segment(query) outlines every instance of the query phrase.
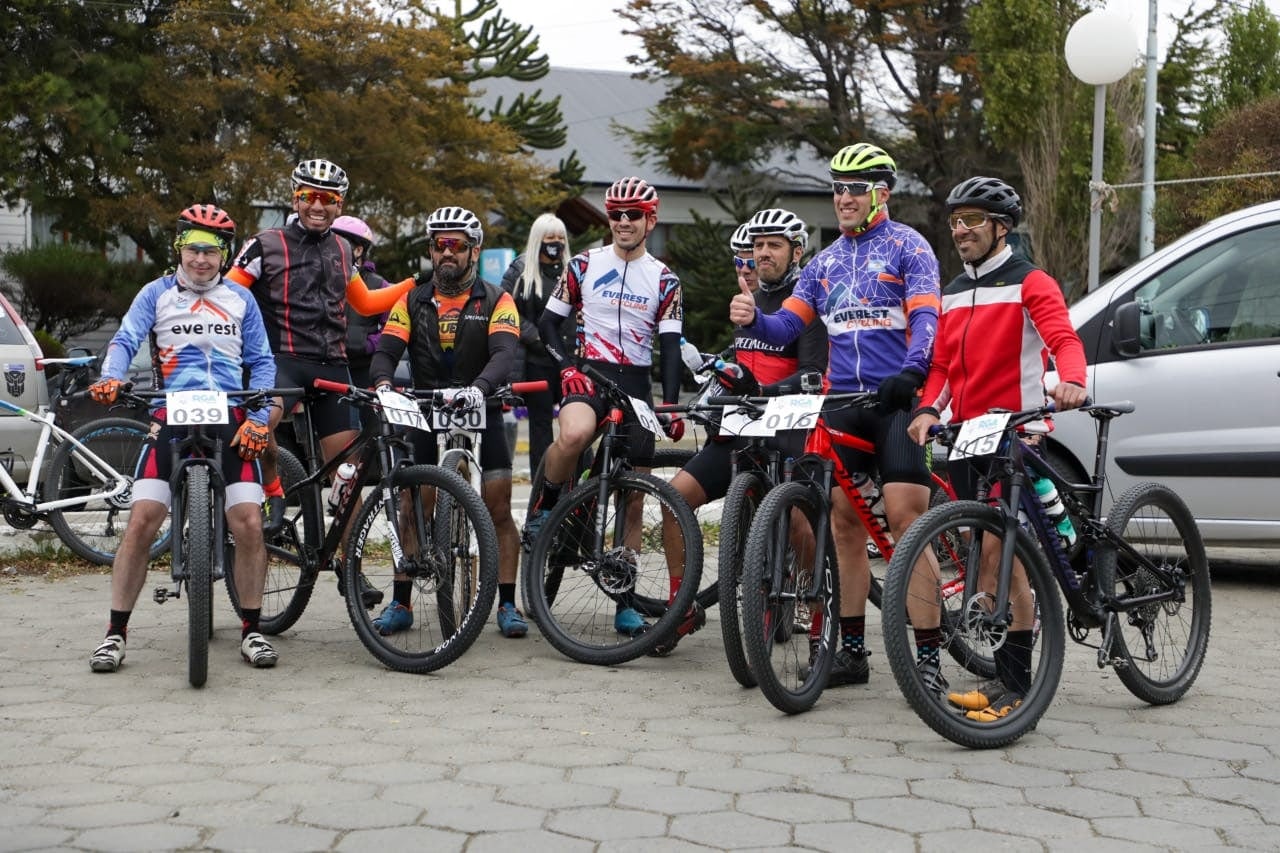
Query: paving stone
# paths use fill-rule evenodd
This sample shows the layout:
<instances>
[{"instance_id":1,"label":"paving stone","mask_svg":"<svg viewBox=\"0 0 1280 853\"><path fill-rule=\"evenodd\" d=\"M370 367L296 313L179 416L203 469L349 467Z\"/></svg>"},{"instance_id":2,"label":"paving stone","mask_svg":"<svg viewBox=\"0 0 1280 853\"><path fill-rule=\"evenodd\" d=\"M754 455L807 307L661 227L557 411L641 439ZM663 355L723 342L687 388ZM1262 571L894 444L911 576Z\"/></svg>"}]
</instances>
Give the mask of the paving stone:
<instances>
[{"instance_id":1,"label":"paving stone","mask_svg":"<svg viewBox=\"0 0 1280 853\"><path fill-rule=\"evenodd\" d=\"M660 814L673 815L718 811L732 808L734 804L733 798L729 793L691 787L687 778L684 785L636 786L623 788L618 791L615 802L618 807L636 809Z\"/></svg>"},{"instance_id":2,"label":"paving stone","mask_svg":"<svg viewBox=\"0 0 1280 853\"><path fill-rule=\"evenodd\" d=\"M935 802L927 808L920 808L919 803L911 798L893 798L860 800L854 803L854 817L860 822L917 833L924 833L934 830L972 827L972 820L968 809Z\"/></svg>"},{"instance_id":3,"label":"paving stone","mask_svg":"<svg viewBox=\"0 0 1280 853\"><path fill-rule=\"evenodd\" d=\"M100 851L118 851L125 853L136 851L167 851L198 846L201 832L195 828L165 824L142 824L119 827L111 827L87 830L76 836L74 844L85 849Z\"/></svg>"},{"instance_id":4,"label":"paving stone","mask_svg":"<svg viewBox=\"0 0 1280 853\"><path fill-rule=\"evenodd\" d=\"M598 841L666 836L668 817L636 809L613 807L609 808L585 807L556 810L549 818L546 825L548 830L578 838Z\"/></svg>"},{"instance_id":5,"label":"paving stone","mask_svg":"<svg viewBox=\"0 0 1280 853\"><path fill-rule=\"evenodd\" d=\"M360 829L347 833L337 845L335 849L344 853L365 853L370 850L382 853L420 853L425 850L434 853L460 853L467 845L467 836L461 833L454 833L417 826L398 826L394 828L376 829ZM469 849L477 849L474 842Z\"/></svg>"},{"instance_id":6,"label":"paving stone","mask_svg":"<svg viewBox=\"0 0 1280 853\"><path fill-rule=\"evenodd\" d=\"M1019 805L974 808L971 813L974 825L991 831L1013 835L1022 835L1030 828L1034 828L1035 837L1040 839L1055 838L1076 838L1084 842L1092 838L1093 832L1089 822L1080 818L1056 813L1048 809Z\"/></svg>"},{"instance_id":7,"label":"paving stone","mask_svg":"<svg viewBox=\"0 0 1280 853\"><path fill-rule=\"evenodd\" d=\"M1033 804L1085 819L1104 817L1138 817L1139 811L1136 799L1111 792L1072 786L1059 787L1038 787L1024 791L1027 801Z\"/></svg>"},{"instance_id":8,"label":"paving stone","mask_svg":"<svg viewBox=\"0 0 1280 853\"><path fill-rule=\"evenodd\" d=\"M612 789L577 783L558 781L553 784L517 784L501 788L498 795L498 800L517 805L523 805L550 811L564 808L608 805L614 800L614 793Z\"/></svg>"},{"instance_id":9,"label":"paving stone","mask_svg":"<svg viewBox=\"0 0 1280 853\"><path fill-rule=\"evenodd\" d=\"M1099 836L1145 843L1175 849L1190 849L1220 844L1221 840L1214 830L1148 816L1140 818L1101 818L1091 821L1095 832Z\"/></svg>"},{"instance_id":10,"label":"paving stone","mask_svg":"<svg viewBox=\"0 0 1280 853\"><path fill-rule=\"evenodd\" d=\"M97 803L86 805L50 809L41 821L49 825L78 829L86 829L148 823L166 818L174 812L172 807L158 804L133 801L118 801L109 803Z\"/></svg>"},{"instance_id":11,"label":"paving stone","mask_svg":"<svg viewBox=\"0 0 1280 853\"><path fill-rule=\"evenodd\" d=\"M503 803L497 801L459 805L432 803L427 805L425 818L420 819L419 823L449 830L470 833L493 831L535 829L547 823L548 814L547 810Z\"/></svg>"},{"instance_id":12,"label":"paving stone","mask_svg":"<svg viewBox=\"0 0 1280 853\"><path fill-rule=\"evenodd\" d=\"M672 819L669 835L724 850L788 845L791 840L791 829L788 824L745 815L734 811L721 811L705 814L680 816Z\"/></svg>"},{"instance_id":13,"label":"paving stone","mask_svg":"<svg viewBox=\"0 0 1280 853\"><path fill-rule=\"evenodd\" d=\"M309 853L313 851L330 849L337 837L337 832L310 827L284 825L235 826L219 830L205 842L206 849L233 851L260 850L275 853Z\"/></svg>"},{"instance_id":14,"label":"paving stone","mask_svg":"<svg viewBox=\"0 0 1280 853\"><path fill-rule=\"evenodd\" d=\"M137 788L127 785L98 782L84 782L73 784L61 784L30 788L18 792L12 799L12 803L40 808L50 808L134 799L137 795Z\"/></svg>"},{"instance_id":15,"label":"paving stone","mask_svg":"<svg viewBox=\"0 0 1280 853\"><path fill-rule=\"evenodd\" d=\"M910 834L868 824L852 822L838 822L836 823L804 824L795 826L795 844L802 847L834 852L857 850L877 851L877 853L907 853L916 849L916 844Z\"/></svg>"},{"instance_id":16,"label":"paving stone","mask_svg":"<svg viewBox=\"0 0 1280 853\"><path fill-rule=\"evenodd\" d=\"M790 773L778 773L756 770L749 768L719 768L705 770L691 771L685 774L683 781L686 786L730 793L742 793L777 789L787 784L790 777Z\"/></svg>"},{"instance_id":17,"label":"paving stone","mask_svg":"<svg viewBox=\"0 0 1280 853\"><path fill-rule=\"evenodd\" d=\"M1005 835L993 832L983 828L957 829L927 833L922 836L919 850L923 853L947 853L958 850L998 850L1023 851L1036 848L1028 843L1028 837L1021 835ZM1095 847L1092 842L1089 847L1090 851L1107 849L1104 847Z\"/></svg>"},{"instance_id":18,"label":"paving stone","mask_svg":"<svg viewBox=\"0 0 1280 853\"><path fill-rule=\"evenodd\" d=\"M928 779L915 781L910 784L910 794L927 802L939 802L967 808L986 806L1009 807L1020 803L1025 799L1022 791L998 785L992 785L952 779Z\"/></svg>"},{"instance_id":19,"label":"paving stone","mask_svg":"<svg viewBox=\"0 0 1280 853\"><path fill-rule=\"evenodd\" d=\"M384 828L412 825L419 820L424 810L420 807L374 799L343 807L337 804L328 804L302 809L295 818L299 823L338 830L350 830Z\"/></svg>"}]
</instances>

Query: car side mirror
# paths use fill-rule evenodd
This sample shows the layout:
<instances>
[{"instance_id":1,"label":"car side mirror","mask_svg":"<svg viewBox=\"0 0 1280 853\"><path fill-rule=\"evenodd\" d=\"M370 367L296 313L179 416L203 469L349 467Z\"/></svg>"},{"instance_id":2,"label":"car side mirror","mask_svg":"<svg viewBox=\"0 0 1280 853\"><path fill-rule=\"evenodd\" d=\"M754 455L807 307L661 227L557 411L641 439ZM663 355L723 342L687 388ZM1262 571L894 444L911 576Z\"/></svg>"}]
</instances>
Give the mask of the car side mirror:
<instances>
[{"instance_id":1,"label":"car side mirror","mask_svg":"<svg viewBox=\"0 0 1280 853\"><path fill-rule=\"evenodd\" d=\"M1136 357L1141 351L1140 327L1142 310L1141 305L1136 301L1131 301L1116 308L1113 315L1112 328L1112 344L1116 353L1126 358Z\"/></svg>"}]
</instances>

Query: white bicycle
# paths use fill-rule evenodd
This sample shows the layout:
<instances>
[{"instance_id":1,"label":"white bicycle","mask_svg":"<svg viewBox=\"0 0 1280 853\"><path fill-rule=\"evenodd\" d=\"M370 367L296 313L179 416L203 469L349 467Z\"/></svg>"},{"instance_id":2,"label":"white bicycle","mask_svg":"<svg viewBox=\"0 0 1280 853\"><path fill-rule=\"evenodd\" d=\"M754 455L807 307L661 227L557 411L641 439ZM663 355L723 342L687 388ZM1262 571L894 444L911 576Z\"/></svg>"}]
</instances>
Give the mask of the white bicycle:
<instances>
[{"instance_id":1,"label":"white bicycle","mask_svg":"<svg viewBox=\"0 0 1280 853\"><path fill-rule=\"evenodd\" d=\"M44 406L37 413L0 399L0 407L40 426L41 430L25 488L16 483L9 465L0 465L0 509L6 522L16 529L31 529L39 521L47 521L68 549L93 563L110 566L128 521L134 468L148 434L148 425L133 419L106 417L84 425L70 433L55 423L55 413ZM83 368L94 362L93 357L44 358L41 364ZM152 558L166 549L170 530L166 523L151 546Z\"/></svg>"}]
</instances>

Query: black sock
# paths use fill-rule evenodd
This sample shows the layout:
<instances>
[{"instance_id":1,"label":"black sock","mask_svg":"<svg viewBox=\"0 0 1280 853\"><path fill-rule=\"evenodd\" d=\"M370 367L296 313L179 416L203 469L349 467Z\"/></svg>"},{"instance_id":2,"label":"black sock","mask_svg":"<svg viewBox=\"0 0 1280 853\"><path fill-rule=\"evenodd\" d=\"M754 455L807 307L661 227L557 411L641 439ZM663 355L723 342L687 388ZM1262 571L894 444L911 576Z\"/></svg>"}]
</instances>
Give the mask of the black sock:
<instances>
[{"instance_id":1,"label":"black sock","mask_svg":"<svg viewBox=\"0 0 1280 853\"><path fill-rule=\"evenodd\" d=\"M499 583L499 596L498 601L500 606L509 604L514 607L515 601L515 591L516 585L513 581L512 583Z\"/></svg>"},{"instance_id":2,"label":"black sock","mask_svg":"<svg viewBox=\"0 0 1280 853\"><path fill-rule=\"evenodd\" d=\"M940 626L933 628L913 628L917 654L917 662L929 657L940 648L942 640L942 634Z\"/></svg>"},{"instance_id":3,"label":"black sock","mask_svg":"<svg viewBox=\"0 0 1280 853\"><path fill-rule=\"evenodd\" d=\"M865 649L864 635L865 631L865 616L840 616L840 626L842 638L842 647L856 653L863 653Z\"/></svg>"},{"instance_id":4,"label":"black sock","mask_svg":"<svg viewBox=\"0 0 1280 853\"><path fill-rule=\"evenodd\" d=\"M997 668L1000 669L1000 652L1004 652L1003 658L1004 672L999 674L1002 682L1007 688L1025 696L1029 691L1032 678L1031 667L1031 659L1033 647L1033 632L1029 630L1008 631L1006 642L1002 647L996 650Z\"/></svg>"},{"instance_id":5,"label":"black sock","mask_svg":"<svg viewBox=\"0 0 1280 853\"><path fill-rule=\"evenodd\" d=\"M412 589L413 585L411 580L393 580L393 599L398 603L411 610L411 603Z\"/></svg>"},{"instance_id":6,"label":"black sock","mask_svg":"<svg viewBox=\"0 0 1280 853\"><path fill-rule=\"evenodd\" d=\"M540 510L549 510L554 507L558 500L565 484L561 483L555 484L548 482L544 482L539 499L537 508Z\"/></svg>"},{"instance_id":7,"label":"black sock","mask_svg":"<svg viewBox=\"0 0 1280 853\"><path fill-rule=\"evenodd\" d=\"M254 609L246 608L242 608L242 641L249 633L260 633L259 622L260 624L260 608Z\"/></svg>"},{"instance_id":8,"label":"black sock","mask_svg":"<svg viewBox=\"0 0 1280 853\"><path fill-rule=\"evenodd\" d=\"M111 610L109 616L109 623L107 631L107 635L120 635L122 638L127 637L127 627L131 615L131 611L123 611Z\"/></svg>"}]
</instances>

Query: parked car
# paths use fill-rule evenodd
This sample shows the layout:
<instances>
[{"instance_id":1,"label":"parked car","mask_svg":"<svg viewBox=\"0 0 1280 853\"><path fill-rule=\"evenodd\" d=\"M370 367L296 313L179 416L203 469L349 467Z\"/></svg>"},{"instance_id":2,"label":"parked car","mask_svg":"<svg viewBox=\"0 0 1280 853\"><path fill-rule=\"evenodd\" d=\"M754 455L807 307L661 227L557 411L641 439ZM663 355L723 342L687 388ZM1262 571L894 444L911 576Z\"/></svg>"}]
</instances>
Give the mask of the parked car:
<instances>
[{"instance_id":1,"label":"parked car","mask_svg":"<svg viewBox=\"0 0 1280 853\"><path fill-rule=\"evenodd\" d=\"M4 296L0 294L0 365L3 369L4 382L0 394L4 400L33 412L49 404L49 390L42 362L42 352L34 336L14 307ZM40 434L40 427L11 412L0 410L0 463L9 467L17 483L21 486L26 484L30 465Z\"/></svg>"},{"instance_id":2,"label":"parked car","mask_svg":"<svg viewBox=\"0 0 1280 853\"><path fill-rule=\"evenodd\" d=\"M1280 202L1271 202L1229 214L1206 224L1123 271L1070 308L1072 319L1084 343L1089 364L1089 393L1096 402L1134 401L1136 412L1118 418L1112 425L1108 471L1110 496L1117 496L1135 482L1151 480L1166 483L1187 501L1209 546L1280 547ZM1094 435L1091 418L1067 413L1059 416L1050 439L1054 459L1081 474L1093 467Z\"/></svg>"}]
</instances>

